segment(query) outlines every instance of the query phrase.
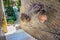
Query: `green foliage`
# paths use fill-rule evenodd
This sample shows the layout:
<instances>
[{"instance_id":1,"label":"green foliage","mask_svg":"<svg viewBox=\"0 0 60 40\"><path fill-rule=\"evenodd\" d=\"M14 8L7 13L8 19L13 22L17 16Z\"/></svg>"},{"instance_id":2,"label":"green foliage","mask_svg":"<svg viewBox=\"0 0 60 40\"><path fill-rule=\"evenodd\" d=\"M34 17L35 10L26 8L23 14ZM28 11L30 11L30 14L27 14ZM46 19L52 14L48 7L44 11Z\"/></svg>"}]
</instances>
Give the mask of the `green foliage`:
<instances>
[{"instance_id":1,"label":"green foliage","mask_svg":"<svg viewBox=\"0 0 60 40\"><path fill-rule=\"evenodd\" d=\"M21 0L18 0L17 4L19 5L17 6L21 6Z\"/></svg>"},{"instance_id":2,"label":"green foliage","mask_svg":"<svg viewBox=\"0 0 60 40\"><path fill-rule=\"evenodd\" d=\"M15 23L14 22L14 20L10 20L6 23L11 24Z\"/></svg>"},{"instance_id":3,"label":"green foliage","mask_svg":"<svg viewBox=\"0 0 60 40\"><path fill-rule=\"evenodd\" d=\"M21 1L22 0L18 0L17 5L19 11L20 11Z\"/></svg>"},{"instance_id":4,"label":"green foliage","mask_svg":"<svg viewBox=\"0 0 60 40\"><path fill-rule=\"evenodd\" d=\"M3 0L4 4L4 8L5 7L12 5L13 1L12 3L12 0Z\"/></svg>"},{"instance_id":5,"label":"green foliage","mask_svg":"<svg viewBox=\"0 0 60 40\"><path fill-rule=\"evenodd\" d=\"M14 12L13 13L13 8L11 6L7 6L9 7L6 7L6 12L5 12L7 16L12 16Z\"/></svg>"},{"instance_id":6,"label":"green foliage","mask_svg":"<svg viewBox=\"0 0 60 40\"><path fill-rule=\"evenodd\" d=\"M17 20L15 19L17 19L15 14L13 10L13 5L12 7L13 3L12 0L4 0L4 6L6 10L5 12L7 16L6 19L7 17L7 23L15 23L13 22Z\"/></svg>"},{"instance_id":7,"label":"green foliage","mask_svg":"<svg viewBox=\"0 0 60 40\"><path fill-rule=\"evenodd\" d=\"M17 21L15 20L17 19L12 7L10 7L12 6L8 7L6 11L7 16L7 20L8 24L10 22ZM12 21L12 20L13 20L14 21Z\"/></svg>"}]
</instances>

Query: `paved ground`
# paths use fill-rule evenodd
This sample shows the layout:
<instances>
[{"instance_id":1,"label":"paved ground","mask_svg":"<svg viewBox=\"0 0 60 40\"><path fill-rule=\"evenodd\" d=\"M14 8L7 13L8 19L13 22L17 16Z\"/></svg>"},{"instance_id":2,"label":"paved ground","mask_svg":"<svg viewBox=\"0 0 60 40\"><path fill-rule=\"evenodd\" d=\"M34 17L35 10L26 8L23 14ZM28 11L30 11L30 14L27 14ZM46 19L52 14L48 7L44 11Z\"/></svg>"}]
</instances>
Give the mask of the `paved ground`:
<instances>
[{"instance_id":1,"label":"paved ground","mask_svg":"<svg viewBox=\"0 0 60 40\"><path fill-rule=\"evenodd\" d=\"M0 40L6 40L4 33L2 30L2 27L0 30Z\"/></svg>"},{"instance_id":2,"label":"paved ground","mask_svg":"<svg viewBox=\"0 0 60 40\"><path fill-rule=\"evenodd\" d=\"M21 29L12 34L8 35L6 35L6 39L9 40L35 40L35 38L34 38L25 32L25 31Z\"/></svg>"},{"instance_id":3,"label":"paved ground","mask_svg":"<svg viewBox=\"0 0 60 40\"><path fill-rule=\"evenodd\" d=\"M16 30L15 26L11 25L9 26L7 26L7 33L4 34L7 35L8 35L13 33L17 31Z\"/></svg>"},{"instance_id":4,"label":"paved ground","mask_svg":"<svg viewBox=\"0 0 60 40\"><path fill-rule=\"evenodd\" d=\"M20 24L15 24L11 25L7 25L7 33L4 34L7 35L8 35L13 33L17 31L15 30L19 30L20 28Z\"/></svg>"}]
</instances>

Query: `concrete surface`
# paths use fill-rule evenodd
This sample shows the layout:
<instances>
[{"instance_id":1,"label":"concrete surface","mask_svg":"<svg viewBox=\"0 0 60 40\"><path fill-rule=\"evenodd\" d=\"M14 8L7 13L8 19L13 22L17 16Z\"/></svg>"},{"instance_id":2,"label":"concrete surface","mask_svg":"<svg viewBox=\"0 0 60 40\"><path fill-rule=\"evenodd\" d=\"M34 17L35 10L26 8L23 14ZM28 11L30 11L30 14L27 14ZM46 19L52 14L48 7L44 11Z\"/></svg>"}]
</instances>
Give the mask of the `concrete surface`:
<instances>
[{"instance_id":1,"label":"concrete surface","mask_svg":"<svg viewBox=\"0 0 60 40\"><path fill-rule=\"evenodd\" d=\"M34 38L23 30L21 29L12 34L8 35L6 35L6 39L9 40L37 40Z\"/></svg>"}]
</instances>

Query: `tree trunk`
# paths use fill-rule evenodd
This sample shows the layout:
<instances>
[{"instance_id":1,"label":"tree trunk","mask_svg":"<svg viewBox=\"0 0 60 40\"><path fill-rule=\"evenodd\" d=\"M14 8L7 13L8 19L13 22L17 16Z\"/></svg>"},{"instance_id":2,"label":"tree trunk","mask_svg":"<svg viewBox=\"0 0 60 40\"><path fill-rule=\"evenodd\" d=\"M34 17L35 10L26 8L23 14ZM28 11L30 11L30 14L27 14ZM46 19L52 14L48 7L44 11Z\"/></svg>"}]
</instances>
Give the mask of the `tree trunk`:
<instances>
[{"instance_id":1,"label":"tree trunk","mask_svg":"<svg viewBox=\"0 0 60 40\"><path fill-rule=\"evenodd\" d=\"M53 0L21 0L21 5L20 12L21 14L24 13L28 14L29 13L28 9L29 11L30 5L32 5L34 3L40 3L44 4L45 11L46 9L48 13L48 15L47 13L48 19L45 23L37 24L36 22L39 20L34 20L34 16L31 17L31 22L23 22L21 19L21 28L23 29L30 34L36 38L36 39L41 40L59 40L60 38L59 33L60 35L60 5L59 1ZM41 28L42 26L43 30ZM35 19L37 18L36 16ZM35 23L34 24L34 22L35 22ZM32 26L31 27L31 25L32 25ZM39 25L39 26L38 27L38 25Z\"/></svg>"}]
</instances>

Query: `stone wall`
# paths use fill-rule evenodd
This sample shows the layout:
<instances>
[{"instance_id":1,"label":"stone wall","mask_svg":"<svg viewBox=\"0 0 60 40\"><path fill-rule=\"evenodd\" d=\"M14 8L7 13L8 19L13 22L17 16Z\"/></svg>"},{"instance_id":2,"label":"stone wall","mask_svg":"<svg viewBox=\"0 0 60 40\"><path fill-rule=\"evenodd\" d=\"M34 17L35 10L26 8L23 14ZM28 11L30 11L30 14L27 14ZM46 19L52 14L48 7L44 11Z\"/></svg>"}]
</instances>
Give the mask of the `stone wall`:
<instances>
[{"instance_id":1,"label":"stone wall","mask_svg":"<svg viewBox=\"0 0 60 40\"><path fill-rule=\"evenodd\" d=\"M31 4L33 4L33 3L38 3L38 2L43 3L45 5L45 9L47 10L48 13L47 15L48 15L48 20L44 23L43 24L37 24L37 22L38 20L36 20L37 17L34 18L34 16L33 15L30 22L24 22L21 20L21 28L24 29L27 32L36 38L35 38L39 40L59 40L60 39L60 36L59 35L60 35L60 3L59 0L21 0L21 8L20 9L21 10L20 13L25 13L28 14L28 11ZM41 28L43 28L41 29ZM42 30L42 29L44 29ZM35 22L35 23L34 22Z\"/></svg>"},{"instance_id":2,"label":"stone wall","mask_svg":"<svg viewBox=\"0 0 60 40\"><path fill-rule=\"evenodd\" d=\"M3 14L2 7L1 0L0 1L0 26L2 26Z\"/></svg>"},{"instance_id":3,"label":"stone wall","mask_svg":"<svg viewBox=\"0 0 60 40\"><path fill-rule=\"evenodd\" d=\"M0 40L6 40L4 33L2 29L2 25L3 19L4 18L3 15L2 5L1 0L0 1Z\"/></svg>"}]
</instances>

